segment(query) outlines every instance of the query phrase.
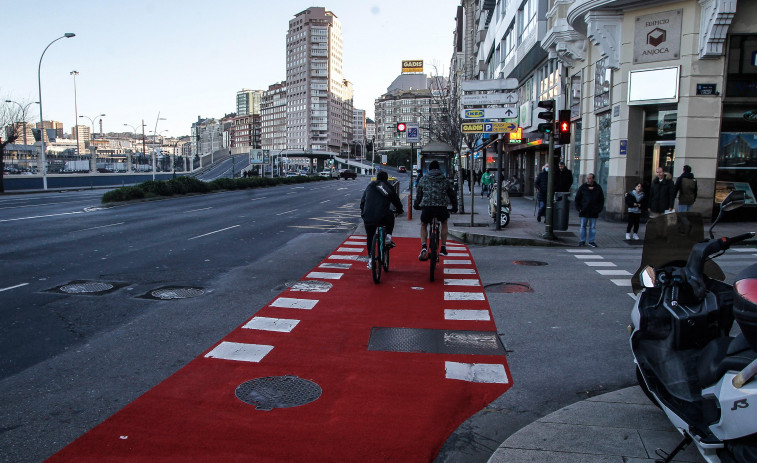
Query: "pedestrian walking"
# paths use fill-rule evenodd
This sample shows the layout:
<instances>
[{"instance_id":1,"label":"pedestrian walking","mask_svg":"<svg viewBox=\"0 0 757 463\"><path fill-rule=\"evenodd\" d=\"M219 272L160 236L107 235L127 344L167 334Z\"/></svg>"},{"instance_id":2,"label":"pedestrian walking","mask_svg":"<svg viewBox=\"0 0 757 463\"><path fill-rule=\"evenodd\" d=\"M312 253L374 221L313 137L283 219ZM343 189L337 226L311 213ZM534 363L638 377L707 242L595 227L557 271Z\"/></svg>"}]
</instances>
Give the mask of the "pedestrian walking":
<instances>
[{"instance_id":1,"label":"pedestrian walking","mask_svg":"<svg viewBox=\"0 0 757 463\"><path fill-rule=\"evenodd\" d=\"M579 213L580 221L579 246L585 246L588 237L588 244L593 247L598 247L595 241L596 233L596 222L598 217L604 206L604 195L601 186L595 182L595 175L592 173L588 173L586 182L578 188L575 198L576 207Z\"/></svg>"},{"instance_id":2,"label":"pedestrian walking","mask_svg":"<svg viewBox=\"0 0 757 463\"><path fill-rule=\"evenodd\" d=\"M648 208L652 219L665 213L673 211L675 196L675 189L672 180L666 177L665 173L662 167L656 168L656 176L651 185L649 197Z\"/></svg>"},{"instance_id":3,"label":"pedestrian walking","mask_svg":"<svg viewBox=\"0 0 757 463\"><path fill-rule=\"evenodd\" d=\"M675 185L675 193L678 197L679 202L678 209L679 212L688 212L696 199L698 191L697 181L694 177L691 167L688 165L683 165L683 172L677 179Z\"/></svg>"},{"instance_id":4,"label":"pedestrian walking","mask_svg":"<svg viewBox=\"0 0 757 463\"><path fill-rule=\"evenodd\" d=\"M567 169L565 163L560 161L558 170L555 174L555 192L569 192L573 182L573 175L571 170Z\"/></svg>"},{"instance_id":5,"label":"pedestrian walking","mask_svg":"<svg viewBox=\"0 0 757 463\"><path fill-rule=\"evenodd\" d=\"M547 162L543 167L541 172L537 176L535 182L535 186L537 190L538 211L537 212L537 221L541 223L541 217L545 215L548 186L548 175L549 165Z\"/></svg>"},{"instance_id":6,"label":"pedestrian walking","mask_svg":"<svg viewBox=\"0 0 757 463\"><path fill-rule=\"evenodd\" d=\"M625 236L625 240L639 240L638 234L641 215L642 211L646 208L647 199L641 183L638 183L634 189L625 195L625 201L627 206L628 218L627 230Z\"/></svg>"},{"instance_id":7,"label":"pedestrian walking","mask_svg":"<svg viewBox=\"0 0 757 463\"><path fill-rule=\"evenodd\" d=\"M482 198L485 192L486 192L488 198L490 194L491 176L488 170L482 174L481 181L481 196Z\"/></svg>"}]
</instances>

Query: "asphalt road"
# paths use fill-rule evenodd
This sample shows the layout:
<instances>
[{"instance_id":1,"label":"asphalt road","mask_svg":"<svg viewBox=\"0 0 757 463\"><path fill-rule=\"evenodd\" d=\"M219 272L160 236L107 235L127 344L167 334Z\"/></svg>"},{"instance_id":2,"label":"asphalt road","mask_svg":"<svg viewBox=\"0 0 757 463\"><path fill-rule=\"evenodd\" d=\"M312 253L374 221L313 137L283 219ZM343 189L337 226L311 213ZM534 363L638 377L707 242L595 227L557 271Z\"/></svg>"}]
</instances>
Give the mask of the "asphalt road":
<instances>
[{"instance_id":1,"label":"asphalt road","mask_svg":"<svg viewBox=\"0 0 757 463\"><path fill-rule=\"evenodd\" d=\"M272 299L289 282L298 280L337 245L359 222L359 199L368 180L363 177L357 181L328 181L133 203L109 208L99 206L100 192L77 192L7 196L0 198L0 327L0 462L41 461L183 366L249 318L252 308L260 308ZM201 296L167 300L148 297L155 289L193 289ZM90 288L80 282L112 285L116 290L99 294L62 292L55 289L72 282L76 291Z\"/></svg>"}]
</instances>

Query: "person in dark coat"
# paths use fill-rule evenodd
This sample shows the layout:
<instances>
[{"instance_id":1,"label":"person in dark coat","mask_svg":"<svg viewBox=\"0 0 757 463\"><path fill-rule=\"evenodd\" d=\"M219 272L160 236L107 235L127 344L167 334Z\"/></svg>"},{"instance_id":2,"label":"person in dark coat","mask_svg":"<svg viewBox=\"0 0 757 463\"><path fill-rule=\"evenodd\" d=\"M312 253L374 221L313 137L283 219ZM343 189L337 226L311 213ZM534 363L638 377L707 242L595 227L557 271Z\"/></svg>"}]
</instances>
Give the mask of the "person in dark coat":
<instances>
[{"instance_id":1,"label":"person in dark coat","mask_svg":"<svg viewBox=\"0 0 757 463\"><path fill-rule=\"evenodd\" d=\"M539 207L537 213L537 221L541 223L541 219L545 214L546 204L548 189L548 176L549 164L545 164L535 180L535 186L537 190L537 199Z\"/></svg>"},{"instance_id":2,"label":"person in dark coat","mask_svg":"<svg viewBox=\"0 0 757 463\"><path fill-rule=\"evenodd\" d=\"M555 192L569 192L573 182L573 175L571 171L567 169L565 163L561 161L559 164L559 170L555 174Z\"/></svg>"},{"instance_id":3,"label":"person in dark coat","mask_svg":"<svg viewBox=\"0 0 757 463\"><path fill-rule=\"evenodd\" d=\"M390 248L394 246L391 235L392 234L395 222L394 218L395 214L399 215L404 212L402 203L394 189L388 182L388 175L386 171L378 172L376 180L371 182L366 188L361 199L360 205L361 215L367 235L367 247L370 254L373 237L376 231L379 226L385 226L387 235L386 246ZM396 212L392 212L390 208L393 204ZM372 262L369 261L369 268Z\"/></svg>"},{"instance_id":4,"label":"person in dark coat","mask_svg":"<svg viewBox=\"0 0 757 463\"><path fill-rule=\"evenodd\" d=\"M580 223L579 246L585 246L587 239L587 228L588 230L588 241L590 246L597 247L595 242L596 230L596 222L598 217L604 206L604 195L601 186L595 182L595 175L592 173L588 173L586 182L578 188L575 198L575 204L579 213Z\"/></svg>"},{"instance_id":5,"label":"person in dark coat","mask_svg":"<svg viewBox=\"0 0 757 463\"><path fill-rule=\"evenodd\" d=\"M675 193L678 197L679 201L678 212L688 212L695 201L698 193L698 188L696 180L689 165L683 165L683 172L677 179L675 183Z\"/></svg>"},{"instance_id":6,"label":"person in dark coat","mask_svg":"<svg viewBox=\"0 0 757 463\"><path fill-rule=\"evenodd\" d=\"M675 196L675 188L672 180L666 177L665 173L662 167L658 167L656 171L657 176L651 184L648 205L651 220L667 212L673 212Z\"/></svg>"}]
</instances>

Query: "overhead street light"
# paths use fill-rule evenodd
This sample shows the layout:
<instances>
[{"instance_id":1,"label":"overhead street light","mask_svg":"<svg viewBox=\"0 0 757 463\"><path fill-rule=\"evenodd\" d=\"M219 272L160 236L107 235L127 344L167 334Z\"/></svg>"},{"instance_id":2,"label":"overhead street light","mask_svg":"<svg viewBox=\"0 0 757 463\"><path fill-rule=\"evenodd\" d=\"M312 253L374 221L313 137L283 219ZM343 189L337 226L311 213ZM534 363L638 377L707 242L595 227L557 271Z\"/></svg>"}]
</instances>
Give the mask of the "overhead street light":
<instances>
[{"instance_id":1,"label":"overhead street light","mask_svg":"<svg viewBox=\"0 0 757 463\"><path fill-rule=\"evenodd\" d=\"M42 101L41 78L41 68L42 60L47 50L52 44L61 39L75 37L75 33L65 33L64 35L50 42L44 50L40 58L38 68L38 89L39 93L40 121L41 159L41 170L43 177L43 189L47 191L47 178L46 174L47 172L45 148L44 135L44 125Z\"/></svg>"},{"instance_id":2,"label":"overhead street light","mask_svg":"<svg viewBox=\"0 0 757 463\"><path fill-rule=\"evenodd\" d=\"M26 125L27 124L26 119L26 112L28 108L31 104L39 104L39 102L31 102L24 106L17 102L12 100L5 100L6 103L14 103L20 106L22 110L22 118L21 122L23 123L23 141L25 146L27 144Z\"/></svg>"}]
</instances>

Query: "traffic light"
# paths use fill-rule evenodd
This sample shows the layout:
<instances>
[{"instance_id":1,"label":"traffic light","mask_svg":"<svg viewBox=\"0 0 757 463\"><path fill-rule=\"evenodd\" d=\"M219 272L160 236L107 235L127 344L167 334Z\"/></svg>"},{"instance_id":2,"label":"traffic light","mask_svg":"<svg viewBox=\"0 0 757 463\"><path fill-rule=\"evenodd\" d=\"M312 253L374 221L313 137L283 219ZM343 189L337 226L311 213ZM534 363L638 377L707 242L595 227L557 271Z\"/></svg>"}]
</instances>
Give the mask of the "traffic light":
<instances>
[{"instance_id":1,"label":"traffic light","mask_svg":"<svg viewBox=\"0 0 757 463\"><path fill-rule=\"evenodd\" d=\"M537 117L544 120L548 122L538 124L538 131L544 133L552 133L554 129L555 114L554 112L555 104L555 100L550 99L548 100L538 101L538 107L546 109L548 111L540 112Z\"/></svg>"},{"instance_id":2,"label":"traffic light","mask_svg":"<svg viewBox=\"0 0 757 463\"><path fill-rule=\"evenodd\" d=\"M406 130L406 124L402 122L398 122L396 126L397 133L398 132L405 132Z\"/></svg>"},{"instance_id":3,"label":"traffic light","mask_svg":"<svg viewBox=\"0 0 757 463\"><path fill-rule=\"evenodd\" d=\"M571 111L569 110L561 110L558 112L557 131L559 139L558 142L563 145L570 144L571 134L571 125L570 121Z\"/></svg>"}]
</instances>

